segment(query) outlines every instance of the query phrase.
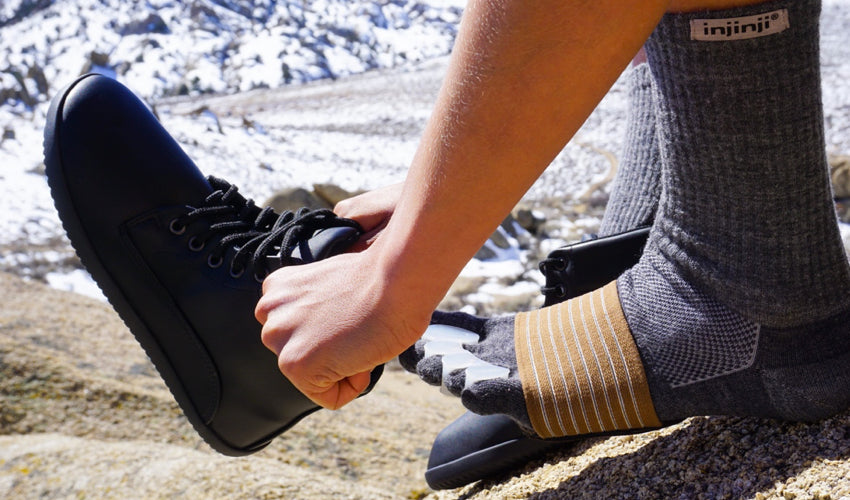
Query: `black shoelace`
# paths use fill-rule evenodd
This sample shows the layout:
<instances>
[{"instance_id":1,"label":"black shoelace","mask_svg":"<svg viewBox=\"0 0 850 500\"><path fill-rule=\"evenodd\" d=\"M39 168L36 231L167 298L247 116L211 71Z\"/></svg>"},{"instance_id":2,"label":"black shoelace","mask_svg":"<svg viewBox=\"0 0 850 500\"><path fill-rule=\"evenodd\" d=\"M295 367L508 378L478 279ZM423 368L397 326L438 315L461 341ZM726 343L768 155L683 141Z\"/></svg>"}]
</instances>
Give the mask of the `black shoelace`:
<instances>
[{"instance_id":1,"label":"black shoelace","mask_svg":"<svg viewBox=\"0 0 850 500\"><path fill-rule=\"evenodd\" d=\"M360 226L355 221L339 217L328 209L311 210L303 207L296 212L287 211L279 215L268 207L262 209L238 193L238 188L223 180L210 176L209 181L214 190L204 201L203 205L171 221L169 228L174 235L182 235L193 222L203 219L215 221L202 232L191 236L188 242L189 249L196 252L204 250L212 239L221 236L208 255L207 264L212 268L221 267L225 262L225 255L230 248L236 249L230 263L230 275L234 278L240 278L249 267L254 267L254 279L261 282L269 273L282 266L300 264L300 260L291 257L293 250L299 243L308 239L318 230L336 227L351 227L360 230Z\"/></svg>"}]
</instances>

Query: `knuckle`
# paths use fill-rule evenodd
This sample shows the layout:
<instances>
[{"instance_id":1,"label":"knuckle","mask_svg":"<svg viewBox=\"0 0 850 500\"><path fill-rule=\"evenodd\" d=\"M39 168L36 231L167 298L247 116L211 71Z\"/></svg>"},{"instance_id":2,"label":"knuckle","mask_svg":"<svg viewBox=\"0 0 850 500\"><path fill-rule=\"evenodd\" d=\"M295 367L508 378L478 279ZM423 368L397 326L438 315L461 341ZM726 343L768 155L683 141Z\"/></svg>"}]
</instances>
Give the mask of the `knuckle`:
<instances>
[{"instance_id":1,"label":"knuckle","mask_svg":"<svg viewBox=\"0 0 850 500\"><path fill-rule=\"evenodd\" d=\"M309 367L309 363L306 362L304 356L298 355L296 349L289 345L284 345L281 349L278 358L278 366L281 372L288 377L294 376L299 378L303 378L302 376L305 372L305 368Z\"/></svg>"},{"instance_id":2,"label":"knuckle","mask_svg":"<svg viewBox=\"0 0 850 500\"><path fill-rule=\"evenodd\" d=\"M258 322L263 325L267 322L268 316L268 310L265 301L261 298L258 302L256 306L254 311L254 315Z\"/></svg>"},{"instance_id":3,"label":"knuckle","mask_svg":"<svg viewBox=\"0 0 850 500\"><path fill-rule=\"evenodd\" d=\"M274 351L274 344L272 341L272 333L270 329L264 327L261 331L261 340L264 346L273 351Z\"/></svg>"}]
</instances>

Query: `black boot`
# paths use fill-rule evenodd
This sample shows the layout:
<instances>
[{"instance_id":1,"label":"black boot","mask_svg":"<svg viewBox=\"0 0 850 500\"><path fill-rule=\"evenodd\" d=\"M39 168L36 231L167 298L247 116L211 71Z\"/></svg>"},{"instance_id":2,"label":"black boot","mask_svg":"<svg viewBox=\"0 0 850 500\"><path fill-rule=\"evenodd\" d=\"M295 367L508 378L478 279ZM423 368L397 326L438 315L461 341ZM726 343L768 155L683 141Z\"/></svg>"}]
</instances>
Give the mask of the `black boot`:
<instances>
[{"instance_id":1,"label":"black boot","mask_svg":"<svg viewBox=\"0 0 850 500\"><path fill-rule=\"evenodd\" d=\"M329 210L279 214L255 206L226 181L205 177L138 98L116 81L99 75L84 75L54 98L48 113L44 144L48 180L57 209L73 245L88 270L147 353L197 432L216 450L227 455L243 455L257 451L317 408L278 371L276 357L261 343L260 326L252 313L261 294L261 279L280 266L310 262L342 252L358 239L361 230L355 222L337 217ZM371 389L382 371L380 367L373 372Z\"/></svg>"}]
</instances>

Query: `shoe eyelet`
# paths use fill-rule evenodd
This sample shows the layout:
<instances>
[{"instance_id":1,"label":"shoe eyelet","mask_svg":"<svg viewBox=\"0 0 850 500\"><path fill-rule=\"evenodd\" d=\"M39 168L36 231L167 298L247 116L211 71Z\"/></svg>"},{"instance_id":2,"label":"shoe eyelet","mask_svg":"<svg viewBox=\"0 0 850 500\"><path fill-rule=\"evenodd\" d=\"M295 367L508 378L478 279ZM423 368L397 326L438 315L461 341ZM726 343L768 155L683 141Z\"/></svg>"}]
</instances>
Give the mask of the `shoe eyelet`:
<instances>
[{"instance_id":1,"label":"shoe eyelet","mask_svg":"<svg viewBox=\"0 0 850 500\"><path fill-rule=\"evenodd\" d=\"M541 261L538 266L540 271L545 275L551 272L560 272L565 270L568 264L566 259L558 257L550 257L552 258L547 258Z\"/></svg>"},{"instance_id":2,"label":"shoe eyelet","mask_svg":"<svg viewBox=\"0 0 850 500\"><path fill-rule=\"evenodd\" d=\"M235 279L237 279L241 277L244 273L245 272L245 268L240 269L237 271L232 268L231 266L230 271L230 276Z\"/></svg>"},{"instance_id":3,"label":"shoe eyelet","mask_svg":"<svg viewBox=\"0 0 850 500\"><path fill-rule=\"evenodd\" d=\"M181 224L175 217L169 224L169 229L172 234L176 235L180 235L184 234L186 230L186 226Z\"/></svg>"},{"instance_id":4,"label":"shoe eyelet","mask_svg":"<svg viewBox=\"0 0 850 500\"><path fill-rule=\"evenodd\" d=\"M561 298L565 297L567 295L567 291L566 286L562 284L558 284L555 288L556 292L556 297Z\"/></svg>"},{"instance_id":5,"label":"shoe eyelet","mask_svg":"<svg viewBox=\"0 0 850 500\"><path fill-rule=\"evenodd\" d=\"M219 267L223 264L224 260L224 258L220 256L217 257L213 255L209 255L207 260L207 264L210 268L215 269Z\"/></svg>"},{"instance_id":6,"label":"shoe eyelet","mask_svg":"<svg viewBox=\"0 0 850 500\"><path fill-rule=\"evenodd\" d=\"M193 236L188 243L188 247L191 251L198 252L202 250L205 246L205 242L200 240Z\"/></svg>"},{"instance_id":7,"label":"shoe eyelet","mask_svg":"<svg viewBox=\"0 0 850 500\"><path fill-rule=\"evenodd\" d=\"M261 276L256 273L254 273L253 276L256 282L261 283L263 283L265 276Z\"/></svg>"}]
</instances>

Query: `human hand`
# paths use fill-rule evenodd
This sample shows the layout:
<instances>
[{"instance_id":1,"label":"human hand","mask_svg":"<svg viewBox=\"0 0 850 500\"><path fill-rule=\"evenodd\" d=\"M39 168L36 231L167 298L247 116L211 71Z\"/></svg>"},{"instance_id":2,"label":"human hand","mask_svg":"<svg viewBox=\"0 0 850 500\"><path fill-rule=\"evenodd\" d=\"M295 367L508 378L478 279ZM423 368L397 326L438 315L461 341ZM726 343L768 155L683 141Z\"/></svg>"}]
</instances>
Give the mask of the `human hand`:
<instances>
[{"instance_id":1,"label":"human hand","mask_svg":"<svg viewBox=\"0 0 850 500\"><path fill-rule=\"evenodd\" d=\"M278 356L278 367L293 385L318 405L334 410L355 399L369 385L371 369L390 360L416 341L426 328L435 303L429 303L416 288L392 279L392 273L382 272L378 249L373 246L361 252L343 254L307 265L281 268L267 277L263 285L263 294L254 313L262 325L262 342Z\"/></svg>"},{"instance_id":2,"label":"human hand","mask_svg":"<svg viewBox=\"0 0 850 500\"><path fill-rule=\"evenodd\" d=\"M370 191L339 202L334 208L334 212L341 217L352 219L358 222L364 230L364 234L360 239L349 251L360 251L372 244L386 225L392 215L401 196L403 183L398 183Z\"/></svg>"}]
</instances>

